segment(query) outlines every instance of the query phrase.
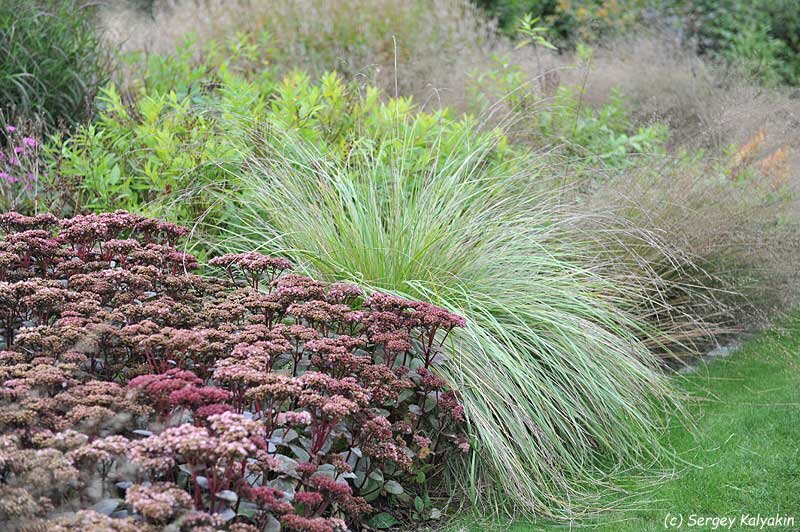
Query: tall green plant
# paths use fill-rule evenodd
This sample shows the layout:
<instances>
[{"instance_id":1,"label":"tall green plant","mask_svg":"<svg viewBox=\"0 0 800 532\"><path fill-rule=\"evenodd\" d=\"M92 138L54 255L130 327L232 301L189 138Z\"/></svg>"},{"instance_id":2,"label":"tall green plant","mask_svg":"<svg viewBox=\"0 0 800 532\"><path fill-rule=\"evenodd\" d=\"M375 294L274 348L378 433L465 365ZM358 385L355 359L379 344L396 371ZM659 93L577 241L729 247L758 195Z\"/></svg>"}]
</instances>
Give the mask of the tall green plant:
<instances>
[{"instance_id":1,"label":"tall green plant","mask_svg":"<svg viewBox=\"0 0 800 532\"><path fill-rule=\"evenodd\" d=\"M800 84L800 4L793 0L699 0L695 2L674 2L671 6L685 17L688 36L693 38L699 51L724 60L733 67L754 78L767 84Z\"/></svg>"},{"instance_id":2,"label":"tall green plant","mask_svg":"<svg viewBox=\"0 0 800 532\"><path fill-rule=\"evenodd\" d=\"M444 376L460 391L473 440L472 459L451 461L451 493L462 493L485 510L502 511L520 510L553 517L573 517L592 507L598 486L608 486L610 471L640 467L660 458L661 409L676 406L669 383L657 369L657 361L642 341L653 336L634 315L644 279L613 281L589 237L580 233L574 220L563 215L536 186L545 170L532 159L515 160L496 156L504 137L476 133L473 128L444 127L433 135L424 136L426 117L403 116L385 106L388 114L381 130L365 134L344 153L321 152L293 134L260 135L260 145L243 175L237 196L224 192L219 200L230 204L228 219L213 228L222 233L220 247L226 250L258 248L290 257L300 268L327 279L352 280L372 288L432 301L467 317L467 328L456 336Z\"/></svg>"},{"instance_id":3,"label":"tall green plant","mask_svg":"<svg viewBox=\"0 0 800 532\"><path fill-rule=\"evenodd\" d=\"M75 0L3 0L0 4L0 93L2 97L2 112L11 118L39 116L49 129L76 124L91 116L93 99L99 89L108 79L108 57L102 46L95 29L91 4Z\"/></svg>"},{"instance_id":4,"label":"tall green plant","mask_svg":"<svg viewBox=\"0 0 800 532\"><path fill-rule=\"evenodd\" d=\"M535 91L520 66L513 63L506 57L494 56L494 67L485 71L473 72L468 89L473 107L491 112L501 101L517 118L517 127L526 141L543 146L558 145L571 162L589 166L626 167L639 155L663 152L670 131L661 123L635 126L631 119L627 103L619 89L612 89L608 102L595 109L583 100L582 88L571 85L561 85L554 88L551 96L545 99ZM534 22L530 20L524 23L530 26ZM529 41L523 40L521 44L527 45Z\"/></svg>"}]
</instances>

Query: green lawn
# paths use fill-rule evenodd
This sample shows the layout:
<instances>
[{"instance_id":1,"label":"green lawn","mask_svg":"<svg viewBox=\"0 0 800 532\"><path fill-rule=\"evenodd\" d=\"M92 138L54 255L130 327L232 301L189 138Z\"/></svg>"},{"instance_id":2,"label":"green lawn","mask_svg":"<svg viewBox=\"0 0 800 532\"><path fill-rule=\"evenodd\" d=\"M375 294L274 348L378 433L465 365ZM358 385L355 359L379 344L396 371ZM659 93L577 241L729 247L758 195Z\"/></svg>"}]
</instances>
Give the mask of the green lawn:
<instances>
[{"instance_id":1,"label":"green lawn","mask_svg":"<svg viewBox=\"0 0 800 532\"><path fill-rule=\"evenodd\" d=\"M712 530L713 524L690 527L688 521L691 515L707 517L735 516L736 520L730 530L756 530L760 527L740 526L740 514L793 515L796 523L790 527L764 527L764 530L800 530L800 312L771 331L761 334L727 357L715 359L688 375L682 385L698 399L691 407L697 426L693 432L677 425L669 434L669 441L679 457L686 462L673 477L636 495L633 509L605 516L591 525L591 529L612 532L664 531L666 515L683 515L683 529ZM456 531L485 531L496 527L506 531L565 530L564 526L523 523L481 523L458 519L449 530Z\"/></svg>"}]
</instances>

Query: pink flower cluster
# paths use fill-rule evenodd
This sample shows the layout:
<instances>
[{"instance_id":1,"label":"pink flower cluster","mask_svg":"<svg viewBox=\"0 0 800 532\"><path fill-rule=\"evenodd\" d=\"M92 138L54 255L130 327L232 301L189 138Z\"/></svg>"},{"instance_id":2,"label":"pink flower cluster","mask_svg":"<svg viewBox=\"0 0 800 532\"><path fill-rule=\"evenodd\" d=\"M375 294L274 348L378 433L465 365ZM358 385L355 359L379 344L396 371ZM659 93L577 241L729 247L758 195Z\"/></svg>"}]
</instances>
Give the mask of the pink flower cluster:
<instances>
[{"instance_id":1,"label":"pink flower cluster","mask_svg":"<svg viewBox=\"0 0 800 532\"><path fill-rule=\"evenodd\" d=\"M235 272L237 271L246 278L250 286L255 289L259 289L259 282L262 276L266 276L266 281L271 282L276 278L284 271L291 269L291 263L287 260L282 258L266 256L254 251L240 254L229 254L214 258L209 261L210 265L224 268L231 278L235 283Z\"/></svg>"},{"instance_id":2,"label":"pink flower cluster","mask_svg":"<svg viewBox=\"0 0 800 532\"><path fill-rule=\"evenodd\" d=\"M33 190L39 177L38 159L37 155L39 144L32 136L24 134L20 129L12 125L7 125L0 137L6 139L5 146L0 146L0 187L5 188L12 186L29 190Z\"/></svg>"},{"instance_id":3,"label":"pink flower cluster","mask_svg":"<svg viewBox=\"0 0 800 532\"><path fill-rule=\"evenodd\" d=\"M348 283L327 284L285 271L292 267L286 260L250 252L213 258L210 265L225 270L226 278L200 276L197 259L174 248L186 229L121 211L62 220L48 215L28 217L13 213L0 214L0 331L0 497L18 501L13 508L0 505L0 522L13 519L25 526L64 527L79 523L125 529L132 524L144 529L252 530L339 531L360 529L373 512L388 511L402 518L420 485L418 471L431 478L449 452L469 450L458 396L434 370L451 330L464 325L463 319L444 309L379 293L367 296L361 288ZM407 493L398 497L397 484ZM67 508L83 510L65 515Z\"/></svg>"}]
</instances>

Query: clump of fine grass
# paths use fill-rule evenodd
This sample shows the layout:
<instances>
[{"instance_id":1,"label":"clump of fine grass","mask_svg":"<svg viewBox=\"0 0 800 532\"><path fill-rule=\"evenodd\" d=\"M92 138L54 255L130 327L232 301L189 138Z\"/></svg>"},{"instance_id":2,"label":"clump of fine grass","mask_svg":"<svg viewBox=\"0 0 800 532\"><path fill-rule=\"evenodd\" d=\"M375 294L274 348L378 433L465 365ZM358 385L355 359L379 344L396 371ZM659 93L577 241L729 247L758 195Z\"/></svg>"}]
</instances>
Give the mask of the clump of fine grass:
<instances>
[{"instance_id":1,"label":"clump of fine grass","mask_svg":"<svg viewBox=\"0 0 800 532\"><path fill-rule=\"evenodd\" d=\"M674 263L641 251L659 277L671 279L674 285L696 287L687 293L676 292L671 296L672 308L680 307L727 331L762 325L772 317L789 308L797 301L797 257L800 249L796 235L800 223L796 183L792 182L787 162L773 157L733 165L741 149L731 157L698 159L694 157L649 157L648 163L608 177L583 197L583 208L589 211L612 211L630 225L655 232L671 248L680 250L691 260Z\"/></svg>"},{"instance_id":2,"label":"clump of fine grass","mask_svg":"<svg viewBox=\"0 0 800 532\"><path fill-rule=\"evenodd\" d=\"M610 277L615 254L596 249L596 239L583 233L575 219L561 211L542 182L546 169L534 158L497 164L494 157L498 137L474 135L465 130L456 150L419 136L411 118L394 131L358 140L344 155L318 151L287 133L259 138L259 148L240 178L234 199L226 190L220 200L228 203L228 217L212 228L220 234L219 247L232 251L247 247L287 256L308 272L327 279L354 280L366 286L433 302L466 316L468 327L457 336L444 375L461 393L473 441L471 458L451 460L450 491L490 512L522 512L558 518L572 518L592 511L598 493L614 489L613 474L650 468L665 455L659 442L664 410L680 408L668 379L658 369L659 361L645 345L660 336L638 317L648 275Z\"/></svg>"},{"instance_id":3,"label":"clump of fine grass","mask_svg":"<svg viewBox=\"0 0 800 532\"><path fill-rule=\"evenodd\" d=\"M12 120L36 117L49 129L76 124L91 116L93 99L99 89L108 79L109 62L94 24L94 10L92 5L76 0L55 1L43 0L4 0L0 4L0 92L3 96L1 112Z\"/></svg>"},{"instance_id":4,"label":"clump of fine grass","mask_svg":"<svg viewBox=\"0 0 800 532\"><path fill-rule=\"evenodd\" d=\"M673 426L664 437L683 463L671 477L653 486L632 485L630 509L600 516L587 525L586 529L600 532L656 532L664 529L664 515L672 508L687 508L699 515L736 515L740 508L769 515L773 508L800 508L800 478L785 464L794 463L800 431L800 411L795 406L800 399L800 389L797 368L800 345L800 316L796 312L775 324L771 331L758 334L729 356L719 357L697 366L681 383L681 387L697 399L689 408L702 423L690 432L683 426ZM512 531L525 532L551 529L522 521L510 524L507 520L476 519L462 514L444 528L448 532Z\"/></svg>"}]
</instances>

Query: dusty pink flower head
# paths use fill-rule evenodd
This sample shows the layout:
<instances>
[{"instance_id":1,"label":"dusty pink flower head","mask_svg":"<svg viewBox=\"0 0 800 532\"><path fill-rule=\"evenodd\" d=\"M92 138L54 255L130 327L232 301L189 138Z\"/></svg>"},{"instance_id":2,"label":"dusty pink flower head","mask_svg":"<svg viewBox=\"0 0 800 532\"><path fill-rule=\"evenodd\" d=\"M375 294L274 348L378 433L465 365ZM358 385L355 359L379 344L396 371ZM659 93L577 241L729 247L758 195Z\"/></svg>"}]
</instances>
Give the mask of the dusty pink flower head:
<instances>
[{"instance_id":1,"label":"dusty pink flower head","mask_svg":"<svg viewBox=\"0 0 800 532\"><path fill-rule=\"evenodd\" d=\"M349 283L340 282L330 285L327 296L330 301L337 303L360 297L364 295L364 291L357 285Z\"/></svg>"},{"instance_id":2,"label":"dusty pink flower head","mask_svg":"<svg viewBox=\"0 0 800 532\"><path fill-rule=\"evenodd\" d=\"M296 411L289 411L278 414L277 419L277 423L280 425L310 425L312 422L311 414L305 411L298 412Z\"/></svg>"},{"instance_id":3,"label":"dusty pink flower head","mask_svg":"<svg viewBox=\"0 0 800 532\"><path fill-rule=\"evenodd\" d=\"M313 507L317 506L323 502L323 495L317 492L312 492L306 491L295 494L294 501L303 505Z\"/></svg>"},{"instance_id":4,"label":"dusty pink flower head","mask_svg":"<svg viewBox=\"0 0 800 532\"><path fill-rule=\"evenodd\" d=\"M193 409L193 410L207 405L224 402L230 397L230 393L226 390L211 386L200 387L196 386L186 386L178 390L171 392L168 399L170 405L175 406L181 406Z\"/></svg>"},{"instance_id":5,"label":"dusty pink flower head","mask_svg":"<svg viewBox=\"0 0 800 532\"><path fill-rule=\"evenodd\" d=\"M183 509L191 507L192 502L190 495L173 484L161 483L148 486L142 485L133 485L126 490L126 502L132 506L134 510L148 520L156 522L163 522L171 518Z\"/></svg>"},{"instance_id":6,"label":"dusty pink flower head","mask_svg":"<svg viewBox=\"0 0 800 532\"><path fill-rule=\"evenodd\" d=\"M318 474L310 477L308 484L319 491L325 492L335 496L350 495L352 494L352 489L348 483L337 481L325 475Z\"/></svg>"},{"instance_id":7,"label":"dusty pink flower head","mask_svg":"<svg viewBox=\"0 0 800 532\"><path fill-rule=\"evenodd\" d=\"M306 517L295 514L286 514L281 517L281 523L284 530L295 532L346 532L348 529L344 521L334 518L312 517Z\"/></svg>"},{"instance_id":8,"label":"dusty pink flower head","mask_svg":"<svg viewBox=\"0 0 800 532\"><path fill-rule=\"evenodd\" d=\"M286 499L284 492L268 486L247 487L245 491L249 497L255 501L260 506L271 512L278 514L284 514L293 512L294 508Z\"/></svg>"},{"instance_id":9,"label":"dusty pink flower head","mask_svg":"<svg viewBox=\"0 0 800 532\"><path fill-rule=\"evenodd\" d=\"M114 213L82 215L65 221L46 216L28 217L13 213L0 214L0 300L9 302L5 322L15 327L0 353L0 396L6 406L1 424L30 437L16 439L13 448L38 454L94 487L100 478L111 491L116 480L170 480L163 484L138 484L128 489L125 506L139 525L153 528L248 529L219 522L221 513L241 500L254 513L251 522L263 525L268 513L282 521L286 530L339 531L366 521L362 516L372 511L351 475L359 464L403 484L414 476L413 467L432 454L443 457L455 449L468 450L459 422L465 416L456 396L437 375L428 371L448 331L464 321L445 309L380 293L366 299L360 287L345 283L327 284L305 276L282 273L291 266L283 259L252 253L226 255L211 261L233 279L203 277L183 271L196 259L175 248L174 241L187 232L180 226L120 211ZM0 465L8 468L13 453L0 441ZM77 502L91 500L85 486L71 485ZM281 491L291 485L295 498ZM385 507L382 493L375 506Z\"/></svg>"},{"instance_id":10,"label":"dusty pink flower head","mask_svg":"<svg viewBox=\"0 0 800 532\"><path fill-rule=\"evenodd\" d=\"M260 429L260 424L241 415L233 412L225 412L220 414L209 416L208 421L217 438L217 445L216 452L225 457L232 460L241 460L255 453L257 448L253 439Z\"/></svg>"}]
</instances>

